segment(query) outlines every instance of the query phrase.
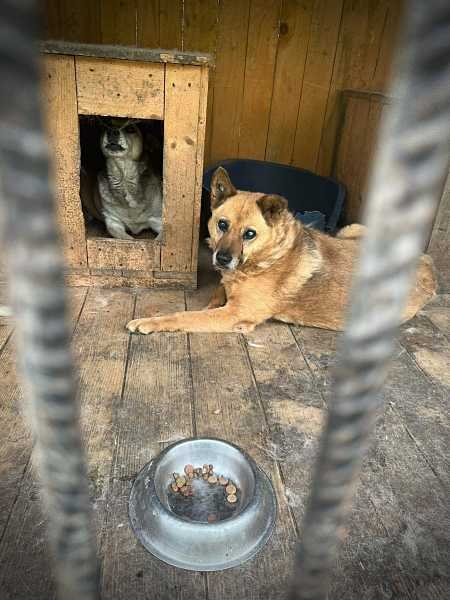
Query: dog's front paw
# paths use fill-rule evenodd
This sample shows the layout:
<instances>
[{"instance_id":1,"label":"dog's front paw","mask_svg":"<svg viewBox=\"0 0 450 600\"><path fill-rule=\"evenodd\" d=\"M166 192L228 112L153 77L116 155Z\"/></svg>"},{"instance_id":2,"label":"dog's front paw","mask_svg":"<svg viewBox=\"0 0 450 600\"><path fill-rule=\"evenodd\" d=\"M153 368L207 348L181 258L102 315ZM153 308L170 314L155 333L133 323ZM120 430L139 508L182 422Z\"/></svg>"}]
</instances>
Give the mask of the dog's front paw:
<instances>
[{"instance_id":1,"label":"dog's front paw","mask_svg":"<svg viewBox=\"0 0 450 600\"><path fill-rule=\"evenodd\" d=\"M150 333L156 330L154 322L151 318L143 318L139 319L136 319L129 322L126 326L127 329L133 333L140 333L145 335Z\"/></svg>"}]
</instances>

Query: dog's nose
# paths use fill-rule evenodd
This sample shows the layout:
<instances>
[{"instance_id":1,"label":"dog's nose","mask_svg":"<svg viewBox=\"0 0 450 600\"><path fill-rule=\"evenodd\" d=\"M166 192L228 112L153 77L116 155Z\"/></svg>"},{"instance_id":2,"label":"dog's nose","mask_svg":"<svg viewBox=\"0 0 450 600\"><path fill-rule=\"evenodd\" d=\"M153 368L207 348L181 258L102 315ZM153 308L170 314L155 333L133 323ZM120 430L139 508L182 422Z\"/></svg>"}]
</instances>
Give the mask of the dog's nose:
<instances>
[{"instance_id":1,"label":"dog's nose","mask_svg":"<svg viewBox=\"0 0 450 600\"><path fill-rule=\"evenodd\" d=\"M117 129L111 129L109 130L108 131L108 141L112 143L117 143L119 139L120 135L120 131Z\"/></svg>"},{"instance_id":2,"label":"dog's nose","mask_svg":"<svg viewBox=\"0 0 450 600\"><path fill-rule=\"evenodd\" d=\"M225 251L218 251L216 255L216 261L219 265L223 266L227 266L232 260L232 255Z\"/></svg>"}]
</instances>

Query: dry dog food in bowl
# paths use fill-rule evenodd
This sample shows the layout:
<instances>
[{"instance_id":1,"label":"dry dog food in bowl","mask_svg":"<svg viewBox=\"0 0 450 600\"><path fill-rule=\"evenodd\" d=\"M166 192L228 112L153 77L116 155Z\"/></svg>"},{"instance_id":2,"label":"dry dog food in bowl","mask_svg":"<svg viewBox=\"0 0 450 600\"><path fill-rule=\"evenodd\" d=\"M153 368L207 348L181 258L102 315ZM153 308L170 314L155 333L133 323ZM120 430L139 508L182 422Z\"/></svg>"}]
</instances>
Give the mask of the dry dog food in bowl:
<instances>
[{"instance_id":1,"label":"dry dog food in bowl","mask_svg":"<svg viewBox=\"0 0 450 600\"><path fill-rule=\"evenodd\" d=\"M160 559L172 565L189 570L210 571L225 569L240 564L250 558L264 546L271 534L275 522L277 509L274 491L270 481L249 455L233 444L215 438L197 438L180 441L166 448L143 468L134 482L129 501L130 522L135 534L147 550Z\"/></svg>"}]
</instances>

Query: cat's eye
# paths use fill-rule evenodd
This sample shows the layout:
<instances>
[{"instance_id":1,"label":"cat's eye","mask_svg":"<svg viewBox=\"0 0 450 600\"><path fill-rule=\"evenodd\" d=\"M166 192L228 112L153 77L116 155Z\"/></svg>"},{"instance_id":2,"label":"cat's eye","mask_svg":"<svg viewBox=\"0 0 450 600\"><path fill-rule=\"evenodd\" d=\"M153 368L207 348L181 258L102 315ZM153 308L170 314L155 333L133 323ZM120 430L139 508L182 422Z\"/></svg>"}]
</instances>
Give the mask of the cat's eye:
<instances>
[{"instance_id":1,"label":"cat's eye","mask_svg":"<svg viewBox=\"0 0 450 600\"><path fill-rule=\"evenodd\" d=\"M223 232L225 232L228 230L229 226L228 222L224 219L220 219L217 224L218 229Z\"/></svg>"},{"instance_id":2,"label":"cat's eye","mask_svg":"<svg viewBox=\"0 0 450 600\"><path fill-rule=\"evenodd\" d=\"M253 229L248 229L244 232L243 237L243 239L248 241L249 240L253 240L256 236L256 231Z\"/></svg>"}]
</instances>

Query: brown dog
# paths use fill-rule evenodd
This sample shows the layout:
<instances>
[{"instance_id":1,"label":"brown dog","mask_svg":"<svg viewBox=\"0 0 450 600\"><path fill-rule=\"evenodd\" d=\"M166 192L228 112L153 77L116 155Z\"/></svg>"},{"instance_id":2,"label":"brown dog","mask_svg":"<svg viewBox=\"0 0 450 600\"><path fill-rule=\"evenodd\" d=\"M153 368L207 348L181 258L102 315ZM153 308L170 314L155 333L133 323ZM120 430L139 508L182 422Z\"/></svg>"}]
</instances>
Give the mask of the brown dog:
<instances>
[{"instance_id":1,"label":"brown dog","mask_svg":"<svg viewBox=\"0 0 450 600\"><path fill-rule=\"evenodd\" d=\"M212 178L211 191L212 216L209 222L210 246L213 251L213 262L223 278L207 309L133 320L127 326L130 331L146 334L157 331L214 332L250 332L257 325L271 318L293 324L338 330L342 327L354 263L358 253L358 240L364 232L364 227L357 225L346 227L334 238L304 226L288 211L286 200L280 196L238 191L234 187L226 171L219 167ZM410 296L404 319L412 318L437 292L431 257L422 256L418 268L416 284Z\"/></svg>"}]
</instances>

